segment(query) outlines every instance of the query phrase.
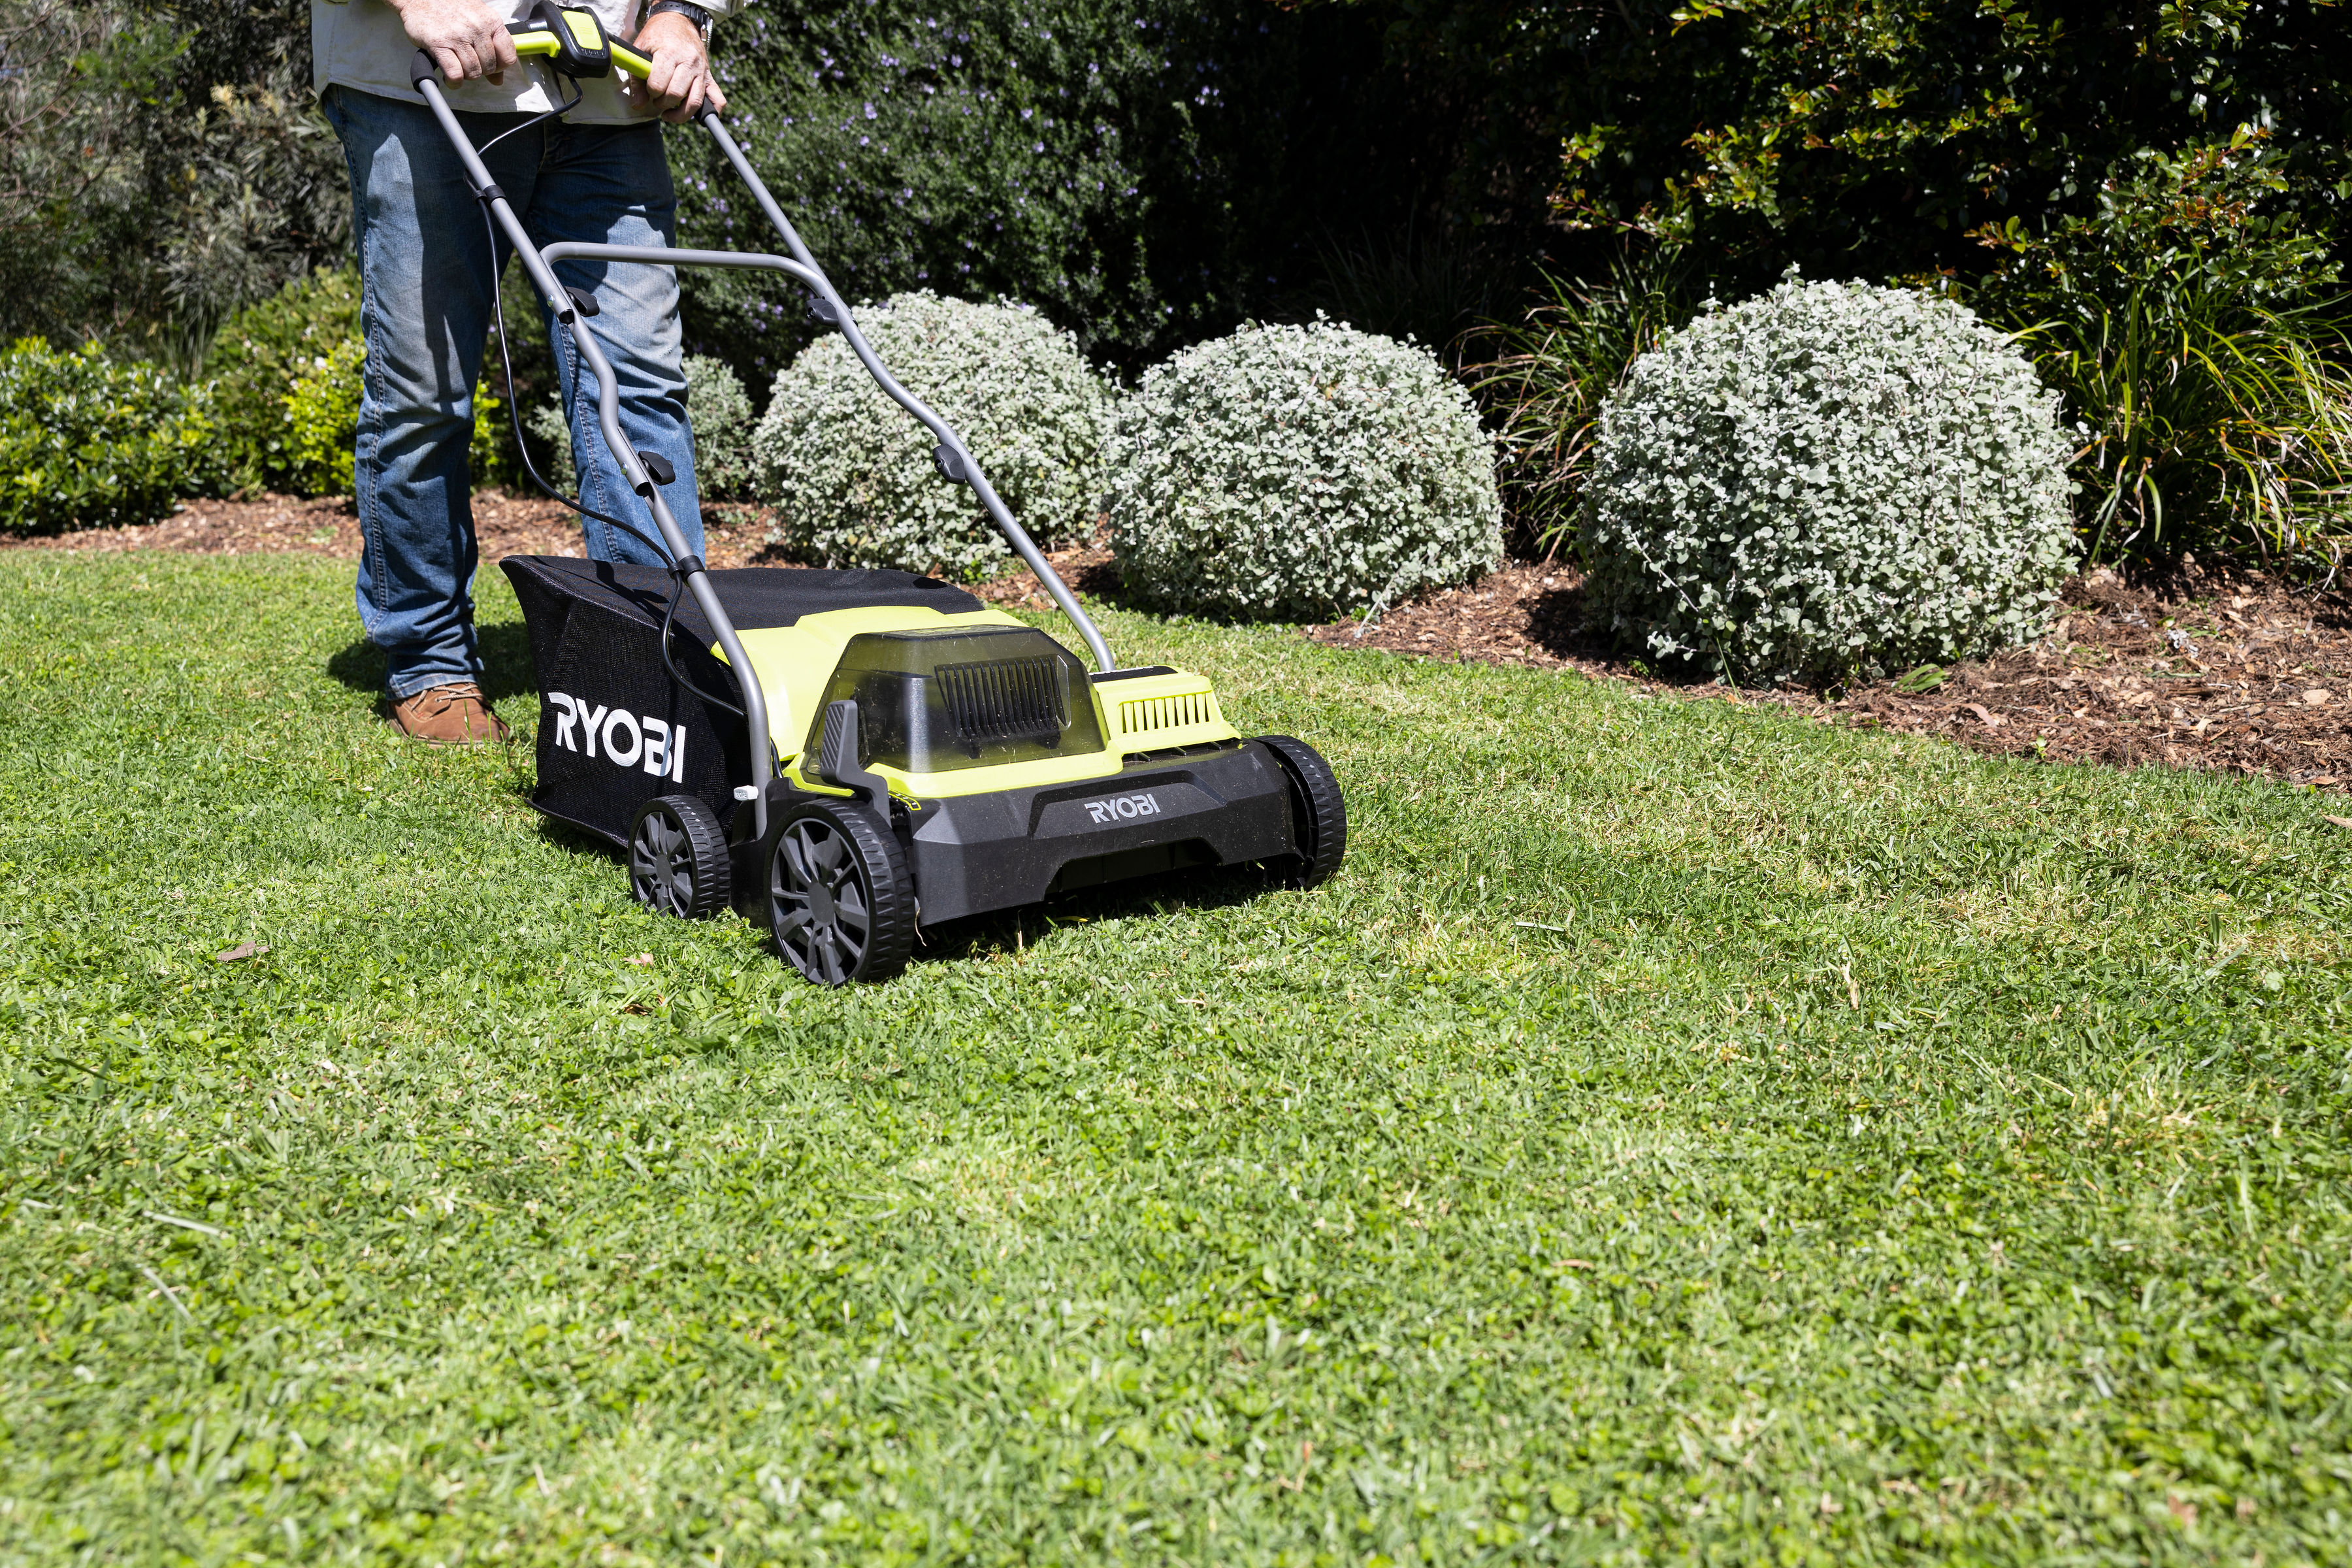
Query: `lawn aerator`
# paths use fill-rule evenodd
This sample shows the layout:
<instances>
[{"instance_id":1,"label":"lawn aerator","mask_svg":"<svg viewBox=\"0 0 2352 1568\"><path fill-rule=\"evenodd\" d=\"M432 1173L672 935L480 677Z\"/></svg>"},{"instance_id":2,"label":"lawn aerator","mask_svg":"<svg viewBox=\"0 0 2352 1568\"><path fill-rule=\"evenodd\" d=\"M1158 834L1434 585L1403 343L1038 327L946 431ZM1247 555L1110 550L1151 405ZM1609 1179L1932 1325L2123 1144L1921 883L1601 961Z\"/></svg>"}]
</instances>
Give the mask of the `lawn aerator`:
<instances>
[{"instance_id":1,"label":"lawn aerator","mask_svg":"<svg viewBox=\"0 0 2352 1568\"><path fill-rule=\"evenodd\" d=\"M635 898L650 908L692 919L731 907L766 922L779 953L813 982L887 980L908 963L919 926L1028 904L1084 886L1187 866L1265 863L1303 887L1329 878L1345 856L1345 804L1330 768L1310 746L1286 736L1243 739L1226 721L1207 679L1166 667L1118 668L1099 630L991 486L959 434L893 377L714 110L699 117L791 255L569 243L534 247L444 98L431 58L419 50L411 78L457 151L475 192L597 384L602 434L651 517L657 541L621 519L602 519L657 547L667 570L556 557L510 557L502 563L525 612L541 698L533 806L622 849ZM566 263L729 267L775 271L805 288L812 317L843 335L878 386L933 435L940 479L967 486L1086 642L1094 671L1051 637L948 584L900 571L768 568L712 571L688 551L661 489L677 477L660 458L632 451L619 426L616 377L583 318L594 314L593 295L558 279ZM575 81L620 69L642 79L648 62L604 34L595 14L541 1L512 30L519 54Z\"/></svg>"}]
</instances>

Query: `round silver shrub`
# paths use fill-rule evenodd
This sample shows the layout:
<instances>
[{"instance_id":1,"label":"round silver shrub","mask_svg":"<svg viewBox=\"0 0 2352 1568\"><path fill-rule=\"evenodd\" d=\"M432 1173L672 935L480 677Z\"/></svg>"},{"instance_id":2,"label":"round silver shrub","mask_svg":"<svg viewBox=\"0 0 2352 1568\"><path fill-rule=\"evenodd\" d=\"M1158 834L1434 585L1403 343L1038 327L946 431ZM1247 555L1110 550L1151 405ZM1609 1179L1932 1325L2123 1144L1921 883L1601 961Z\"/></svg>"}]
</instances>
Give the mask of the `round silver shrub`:
<instances>
[{"instance_id":1,"label":"round silver shrub","mask_svg":"<svg viewBox=\"0 0 2352 1568\"><path fill-rule=\"evenodd\" d=\"M1123 401L1110 443L1110 521L1123 584L1135 599L1165 611L1243 616L1314 619L1478 577L1501 559L1501 514L1490 446L1469 396L1426 350L1322 320L1307 325L1255 326L1181 352L1147 373L1138 394Z\"/></svg>"},{"instance_id":2,"label":"round silver shrub","mask_svg":"<svg viewBox=\"0 0 2352 1568\"><path fill-rule=\"evenodd\" d=\"M900 568L973 580L1010 569L1013 557L971 489L941 479L933 462L934 437L882 392L837 332L803 350L779 375L751 447L757 489L779 510L776 541L803 558L831 566ZM994 489L1032 536L1045 545L1090 536L1102 486L1103 441L1112 405L1112 392L1085 362L1073 338L1025 306L966 302L921 290L853 308L857 323L887 370L957 430Z\"/></svg>"},{"instance_id":3,"label":"round silver shrub","mask_svg":"<svg viewBox=\"0 0 2352 1568\"><path fill-rule=\"evenodd\" d=\"M751 477L751 439L754 428L753 411L743 384L722 360L702 356L687 356L682 366L687 384L689 423L695 445L698 486L703 498L730 498L746 493Z\"/></svg>"},{"instance_id":4,"label":"round silver shrub","mask_svg":"<svg viewBox=\"0 0 2352 1568\"><path fill-rule=\"evenodd\" d=\"M1753 680L1816 680L1874 675L1984 653L2039 635L2075 557L2067 468L2070 447L2058 403L2010 341L1948 300L1855 283L1804 283L1791 277L1764 295L1700 318L1638 360L1607 405L1581 521L1591 602L1620 635L1661 658Z\"/></svg>"},{"instance_id":5,"label":"round silver shrub","mask_svg":"<svg viewBox=\"0 0 2352 1568\"><path fill-rule=\"evenodd\" d=\"M688 355L682 361L689 424L695 445L697 489L701 500L735 499L748 492L752 467L751 454L754 420L748 395L732 369L716 358ZM541 472L552 488L566 495L576 495L578 479L571 441L571 428L561 395L553 394L525 416L525 429L543 444L548 455ZM593 399L593 383L582 391L583 400Z\"/></svg>"}]
</instances>

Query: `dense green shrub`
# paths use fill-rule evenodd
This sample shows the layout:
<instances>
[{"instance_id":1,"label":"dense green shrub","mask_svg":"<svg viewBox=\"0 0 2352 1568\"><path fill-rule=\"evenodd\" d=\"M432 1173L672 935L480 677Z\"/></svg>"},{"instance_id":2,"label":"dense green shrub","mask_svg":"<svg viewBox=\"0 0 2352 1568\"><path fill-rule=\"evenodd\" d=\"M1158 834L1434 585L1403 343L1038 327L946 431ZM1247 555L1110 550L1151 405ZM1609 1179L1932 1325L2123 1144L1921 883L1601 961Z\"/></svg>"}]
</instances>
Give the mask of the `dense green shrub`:
<instances>
[{"instance_id":1,"label":"dense green shrub","mask_svg":"<svg viewBox=\"0 0 2352 1568\"><path fill-rule=\"evenodd\" d=\"M1120 412L1110 449L1112 533L1125 586L1141 601L1168 610L1264 616L1321 617L1469 579L1499 563L1500 510L1489 443L1467 395L1424 349L1320 321L1308 326L1253 327L1183 352L1150 371Z\"/></svg>"},{"instance_id":2,"label":"dense green shrub","mask_svg":"<svg viewBox=\"0 0 2352 1568\"><path fill-rule=\"evenodd\" d=\"M2173 556L2185 549L2248 549L2267 556L2341 558L2352 508L2352 359L2336 258L2294 201L2283 161L2266 135L2250 132L2178 158L2143 153L2102 184L2096 213L2037 235L2016 224L1979 236L2006 254L2002 268L1970 293L1971 303L2019 331L2047 382L2063 391L2070 414L2089 427L2076 467L2085 492L2083 524L2093 555Z\"/></svg>"},{"instance_id":3,"label":"dense green shrub","mask_svg":"<svg viewBox=\"0 0 2352 1568\"><path fill-rule=\"evenodd\" d=\"M352 494L355 479L355 446L365 354L365 341L355 335L341 340L299 373L278 401L283 413L289 458L287 468L290 489L306 495Z\"/></svg>"},{"instance_id":4,"label":"dense green shrub","mask_svg":"<svg viewBox=\"0 0 2352 1568\"><path fill-rule=\"evenodd\" d=\"M231 485L241 489L332 489L334 484L320 476L316 459L299 457L289 398L298 382L319 375L322 363L342 357L346 374L355 374L358 363L345 345L358 342L359 286L355 272L341 269L312 273L229 318L215 339L205 370L214 378L225 467ZM346 449L341 466L347 486L351 459ZM351 416L356 418L356 385L351 395ZM306 403L318 404L315 391Z\"/></svg>"},{"instance_id":5,"label":"dense green shrub","mask_svg":"<svg viewBox=\"0 0 2352 1568\"><path fill-rule=\"evenodd\" d=\"M1151 357L1280 303L1320 279L1319 239L1403 226L1435 125L1404 111L1404 78L1380 69L1380 22L1349 11L1301 16L1258 0L982 0L944 11L924 0L874 0L848 7L812 0L768 0L719 24L714 64L730 96L730 124L845 297L876 299L911 290L1027 300L1077 333L1087 353L1138 369ZM685 275L692 346L727 358L757 385L814 337L798 288L773 275L702 270ZM671 132L687 243L773 247L758 210L699 132Z\"/></svg>"},{"instance_id":6,"label":"dense green shrub","mask_svg":"<svg viewBox=\"0 0 2352 1568\"><path fill-rule=\"evenodd\" d=\"M1641 359L1607 406L1586 500L1582 539L1593 601L1617 631L1653 655L1748 679L1820 679L1971 656L2039 634L2074 558L2066 437L2058 423L2058 401L2011 342L1950 300L1856 284L1805 284L1791 278L1763 296L1700 318Z\"/></svg>"},{"instance_id":7,"label":"dense green shrub","mask_svg":"<svg viewBox=\"0 0 2352 1568\"><path fill-rule=\"evenodd\" d=\"M76 353L58 353L40 339L16 342L0 357L0 528L21 531L144 522L163 514L176 497L199 492L215 479L214 429L205 392L188 389L152 365L110 362L94 345Z\"/></svg>"},{"instance_id":8,"label":"dense green shrub","mask_svg":"<svg viewBox=\"0 0 2352 1568\"><path fill-rule=\"evenodd\" d=\"M1557 269L1593 273L1625 232L1686 241L1728 298L1768 284L1791 261L1814 273L1895 279L1941 271L1975 279L1997 261L1972 232L1988 222L2043 232L2063 219L2095 216L2102 180L2143 150L2174 152L2225 137L2241 123L2268 125L2287 152L2307 210L2339 233L2352 187L2352 61L2338 5L2253 0L2180 0L2159 6L1989 4L1977 0L1834 5L1814 0L1619 0L1586 12L1517 0L1303 0L1341 6L1385 25L1390 61L1452 112L1434 121L1415 175L1438 190L1450 222L1515 232Z\"/></svg>"},{"instance_id":9,"label":"dense green shrub","mask_svg":"<svg viewBox=\"0 0 2352 1568\"><path fill-rule=\"evenodd\" d=\"M781 511L781 542L819 564L932 571L971 579L1007 568L1011 552L970 488L942 482L934 466L932 435L880 391L841 336L835 333L806 350L775 379L768 411L752 442L758 490ZM886 367L956 429L1003 500L1040 543L1082 536L1089 530L1102 486L1102 447L1113 395L1081 357L1073 338L1025 306L976 304L919 291L854 308L857 321Z\"/></svg>"}]
</instances>

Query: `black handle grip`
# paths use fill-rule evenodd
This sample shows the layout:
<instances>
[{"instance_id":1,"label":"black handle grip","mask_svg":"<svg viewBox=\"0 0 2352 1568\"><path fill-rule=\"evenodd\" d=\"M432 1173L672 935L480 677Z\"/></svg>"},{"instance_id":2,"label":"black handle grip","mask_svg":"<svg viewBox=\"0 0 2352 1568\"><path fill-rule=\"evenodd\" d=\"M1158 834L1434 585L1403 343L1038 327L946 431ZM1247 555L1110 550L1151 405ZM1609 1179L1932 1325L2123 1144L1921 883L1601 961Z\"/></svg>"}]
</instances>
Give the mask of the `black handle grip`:
<instances>
[{"instance_id":1,"label":"black handle grip","mask_svg":"<svg viewBox=\"0 0 2352 1568\"><path fill-rule=\"evenodd\" d=\"M427 50L419 47L413 56L410 76L412 89L421 91L422 83L439 75L439 69Z\"/></svg>"}]
</instances>

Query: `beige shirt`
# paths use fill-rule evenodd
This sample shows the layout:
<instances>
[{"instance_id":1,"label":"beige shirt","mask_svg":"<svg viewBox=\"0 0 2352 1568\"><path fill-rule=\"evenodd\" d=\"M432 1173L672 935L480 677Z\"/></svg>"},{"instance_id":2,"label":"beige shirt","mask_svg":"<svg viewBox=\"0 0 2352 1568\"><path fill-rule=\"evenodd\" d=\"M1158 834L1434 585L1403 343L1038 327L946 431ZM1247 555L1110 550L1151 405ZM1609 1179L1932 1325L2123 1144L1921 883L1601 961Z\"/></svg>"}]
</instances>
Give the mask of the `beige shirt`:
<instances>
[{"instance_id":1,"label":"beige shirt","mask_svg":"<svg viewBox=\"0 0 2352 1568\"><path fill-rule=\"evenodd\" d=\"M331 82L383 96L419 101L409 79L416 45L407 37L399 15L383 0L311 0L314 89L322 92ZM478 79L444 89L453 108L469 111L541 111L562 100L551 95L552 74L544 61L526 60L498 87ZM579 83L583 102L568 118L577 123L625 123L651 113L642 84L615 70L607 79ZM633 37L649 0L584 0L613 37L625 40ZM524 19L530 0L482 0L503 23ZM695 0L701 8L718 16L738 8L742 0Z\"/></svg>"}]
</instances>

